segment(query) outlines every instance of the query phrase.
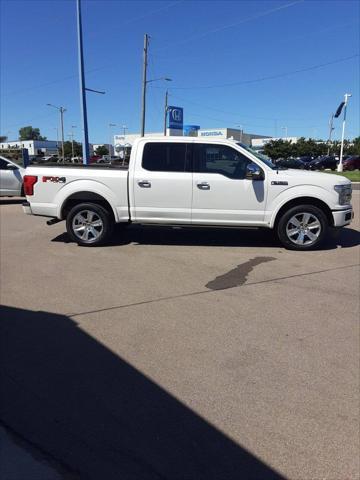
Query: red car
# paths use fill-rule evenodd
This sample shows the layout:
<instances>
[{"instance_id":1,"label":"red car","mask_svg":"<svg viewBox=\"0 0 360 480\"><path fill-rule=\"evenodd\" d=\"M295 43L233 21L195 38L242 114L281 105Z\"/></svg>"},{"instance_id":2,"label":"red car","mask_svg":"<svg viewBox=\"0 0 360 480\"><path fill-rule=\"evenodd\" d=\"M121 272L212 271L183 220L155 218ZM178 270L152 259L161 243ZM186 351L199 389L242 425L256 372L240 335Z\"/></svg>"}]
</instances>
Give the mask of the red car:
<instances>
[{"instance_id":1,"label":"red car","mask_svg":"<svg viewBox=\"0 0 360 480\"><path fill-rule=\"evenodd\" d=\"M360 169L360 156L352 156L343 160L343 170L346 171L350 171L358 169Z\"/></svg>"}]
</instances>

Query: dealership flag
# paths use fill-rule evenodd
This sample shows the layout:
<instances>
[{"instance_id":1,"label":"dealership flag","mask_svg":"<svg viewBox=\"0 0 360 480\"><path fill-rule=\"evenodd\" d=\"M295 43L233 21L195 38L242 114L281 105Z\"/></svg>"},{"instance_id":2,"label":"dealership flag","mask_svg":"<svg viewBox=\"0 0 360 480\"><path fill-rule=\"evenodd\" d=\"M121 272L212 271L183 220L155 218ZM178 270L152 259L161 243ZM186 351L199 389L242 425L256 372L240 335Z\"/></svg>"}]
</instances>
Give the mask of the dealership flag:
<instances>
[{"instance_id":1,"label":"dealership flag","mask_svg":"<svg viewBox=\"0 0 360 480\"><path fill-rule=\"evenodd\" d=\"M334 118L338 118L340 115L342 111L343 107L345 104L344 100L343 102L341 102L334 116Z\"/></svg>"}]
</instances>

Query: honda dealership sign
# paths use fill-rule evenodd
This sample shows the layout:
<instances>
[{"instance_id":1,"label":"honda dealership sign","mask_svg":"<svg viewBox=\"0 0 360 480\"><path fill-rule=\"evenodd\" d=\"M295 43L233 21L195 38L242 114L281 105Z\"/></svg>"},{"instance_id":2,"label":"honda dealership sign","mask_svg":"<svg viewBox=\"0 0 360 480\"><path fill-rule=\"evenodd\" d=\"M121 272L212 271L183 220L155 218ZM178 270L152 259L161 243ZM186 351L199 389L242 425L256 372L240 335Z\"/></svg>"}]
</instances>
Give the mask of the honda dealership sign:
<instances>
[{"instance_id":1,"label":"honda dealership sign","mask_svg":"<svg viewBox=\"0 0 360 480\"><path fill-rule=\"evenodd\" d=\"M168 106L167 109L167 128L169 129L182 130L183 128L183 108L179 107L172 106Z\"/></svg>"}]
</instances>

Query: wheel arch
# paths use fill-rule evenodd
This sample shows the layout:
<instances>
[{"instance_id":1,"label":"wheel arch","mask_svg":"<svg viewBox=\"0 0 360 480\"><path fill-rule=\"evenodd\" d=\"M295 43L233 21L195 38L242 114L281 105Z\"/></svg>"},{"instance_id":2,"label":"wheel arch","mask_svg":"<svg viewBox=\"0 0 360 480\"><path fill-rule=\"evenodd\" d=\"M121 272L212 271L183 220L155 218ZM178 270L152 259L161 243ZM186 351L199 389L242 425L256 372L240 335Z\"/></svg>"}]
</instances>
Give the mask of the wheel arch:
<instances>
[{"instance_id":1,"label":"wheel arch","mask_svg":"<svg viewBox=\"0 0 360 480\"><path fill-rule=\"evenodd\" d=\"M100 205L108 211L112 217L112 218L115 223L115 213L110 203L101 195L97 193L89 191L83 191L79 192L76 192L68 196L64 201L61 207L60 216L61 219L65 219L72 208L77 205L81 203L92 203Z\"/></svg>"},{"instance_id":2,"label":"wheel arch","mask_svg":"<svg viewBox=\"0 0 360 480\"><path fill-rule=\"evenodd\" d=\"M307 196L299 197L292 199L288 201L277 210L274 215L271 222L271 227L276 229L279 221L283 214L291 208L295 207L295 206L307 204L317 207L322 210L325 214L328 221L328 226L333 226L334 222L332 213L330 207L323 201L315 197Z\"/></svg>"}]
</instances>

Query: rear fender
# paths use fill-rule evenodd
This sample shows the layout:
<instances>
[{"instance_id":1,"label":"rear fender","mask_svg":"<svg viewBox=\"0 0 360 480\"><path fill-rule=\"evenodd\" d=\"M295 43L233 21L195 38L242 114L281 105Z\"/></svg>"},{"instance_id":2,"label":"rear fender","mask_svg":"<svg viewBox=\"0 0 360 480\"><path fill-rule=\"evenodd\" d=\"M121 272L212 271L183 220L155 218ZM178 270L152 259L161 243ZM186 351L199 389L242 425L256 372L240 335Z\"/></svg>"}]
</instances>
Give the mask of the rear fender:
<instances>
[{"instance_id":1,"label":"rear fender","mask_svg":"<svg viewBox=\"0 0 360 480\"><path fill-rule=\"evenodd\" d=\"M116 198L114 194L111 189L102 183L98 181L94 180L85 179L83 180L77 180L69 183L63 186L57 193L54 199L54 202L57 206L57 218L62 218L62 209L65 202L71 195L76 194L82 192L89 192L94 193L104 198L110 205L112 209L116 223L119 221L119 216L117 211L115 207L116 203ZM86 201L86 196L83 200Z\"/></svg>"}]
</instances>

